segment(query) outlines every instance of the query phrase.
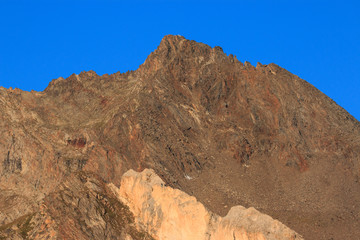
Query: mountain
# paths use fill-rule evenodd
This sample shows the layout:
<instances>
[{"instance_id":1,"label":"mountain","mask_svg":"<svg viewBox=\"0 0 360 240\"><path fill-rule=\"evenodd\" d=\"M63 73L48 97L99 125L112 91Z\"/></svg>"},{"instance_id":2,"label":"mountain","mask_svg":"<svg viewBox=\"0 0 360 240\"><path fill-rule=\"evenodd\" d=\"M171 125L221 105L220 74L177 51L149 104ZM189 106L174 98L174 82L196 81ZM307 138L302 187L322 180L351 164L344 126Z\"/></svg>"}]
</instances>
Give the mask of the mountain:
<instances>
[{"instance_id":1,"label":"mountain","mask_svg":"<svg viewBox=\"0 0 360 240\"><path fill-rule=\"evenodd\" d=\"M140 171L151 167L168 186L181 190L194 197L213 213L224 217L235 204L254 208L280 221L308 239L353 239L360 235L360 123L329 98L310 84L275 64L252 66L249 62L241 63L235 56L225 54L220 47L214 47L188 40L180 36L164 36L158 47L136 71L99 76L93 70L53 80L43 92L27 92L16 89L0 89L0 161L0 230L12 236L24 237L36 223L33 219L47 206L66 196L79 199L90 194L91 187L79 183L82 173L95 180L97 186L111 184L120 188L122 175L129 169ZM96 232L93 225L87 223L86 211L81 213L70 216L64 232L71 233L79 239L79 232ZM99 187L99 191L107 201L105 208L90 197L85 209L107 209L116 198L104 187ZM60 201L52 219L58 225L67 202ZM115 201L112 216L128 216L121 204ZM125 225L122 234L137 231L129 220L119 220L119 225ZM113 236L118 228L112 225L113 219L105 220L108 237ZM15 224L26 227L23 236L8 229ZM70 224L75 219L79 222L74 225Z\"/></svg>"}]
</instances>

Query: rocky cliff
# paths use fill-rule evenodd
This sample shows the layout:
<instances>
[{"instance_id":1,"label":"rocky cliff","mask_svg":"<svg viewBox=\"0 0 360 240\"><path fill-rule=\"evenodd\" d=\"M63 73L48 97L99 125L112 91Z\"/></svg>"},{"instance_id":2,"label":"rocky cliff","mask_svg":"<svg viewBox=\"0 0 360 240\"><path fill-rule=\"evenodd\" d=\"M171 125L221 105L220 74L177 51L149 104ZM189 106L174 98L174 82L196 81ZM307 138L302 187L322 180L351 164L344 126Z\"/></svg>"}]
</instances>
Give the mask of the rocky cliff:
<instances>
[{"instance_id":1,"label":"rocky cliff","mask_svg":"<svg viewBox=\"0 0 360 240\"><path fill-rule=\"evenodd\" d=\"M157 176L153 170L145 169L141 174L131 170L125 173L121 182L121 188L119 189L112 185L112 188L122 202L126 203L130 210L134 214L136 226L141 229L151 234L155 239L170 240L237 240L258 240L267 239L271 240L280 239L303 239L302 237L279 222L266 215L260 213L253 208L247 209L241 206L236 206L232 207L227 215L223 218L207 210L196 198L176 189L166 186L166 184L161 178Z\"/></svg>"},{"instance_id":2,"label":"rocky cliff","mask_svg":"<svg viewBox=\"0 0 360 240\"><path fill-rule=\"evenodd\" d=\"M268 216L260 213L253 208L246 209L241 206L232 207L227 215L223 218L207 210L196 198L176 189L166 186L165 182L150 169L146 169L140 173L130 170L123 175L120 189L111 183L107 184L94 174L87 172L77 172L72 174L51 193L42 200L40 207L36 210L2 226L0 230L0 239L90 239L161 240L245 240L282 239L286 240L303 239L300 235Z\"/></svg>"},{"instance_id":3,"label":"rocky cliff","mask_svg":"<svg viewBox=\"0 0 360 240\"><path fill-rule=\"evenodd\" d=\"M32 214L39 212L43 202L63 192L60 187L70 190L69 197L83 198L65 182L77 181L76 173L92 173L96 179L119 186L122 174L131 168L138 171L152 167L166 184L193 196L213 213L224 217L232 207L238 205L253 207L279 220L308 239L352 239L360 234L360 162L360 123L329 98L305 81L274 64L252 66L249 62L242 63L234 56L225 54L220 47L212 47L177 36L165 36L157 48L136 71L100 76L91 71L53 80L43 92L27 92L16 89L0 89L0 225L2 229L26 222ZM65 231L77 235L79 229L93 229L85 221ZM89 189L84 187L82 194L86 194ZM78 221L77 214L71 221Z\"/></svg>"}]
</instances>

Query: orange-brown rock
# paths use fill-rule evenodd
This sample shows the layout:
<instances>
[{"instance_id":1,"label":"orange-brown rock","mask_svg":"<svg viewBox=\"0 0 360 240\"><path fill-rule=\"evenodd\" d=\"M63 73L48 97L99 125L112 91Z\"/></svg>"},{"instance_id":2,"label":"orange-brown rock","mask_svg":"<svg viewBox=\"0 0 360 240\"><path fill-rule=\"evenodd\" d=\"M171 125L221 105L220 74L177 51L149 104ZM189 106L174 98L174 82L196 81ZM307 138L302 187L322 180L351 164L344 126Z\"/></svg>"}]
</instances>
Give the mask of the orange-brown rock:
<instances>
[{"instance_id":1,"label":"orange-brown rock","mask_svg":"<svg viewBox=\"0 0 360 240\"><path fill-rule=\"evenodd\" d=\"M145 169L140 173L130 170L124 174L121 183L121 188L119 189L112 185L112 189L117 193L120 200L129 206L130 211L134 214L135 222L140 229L151 234L154 239L165 240L260 240L266 239L271 240L280 239L284 240L289 239L304 239L299 235L279 222L264 214L262 214L253 208L247 209L241 206L232 207L228 214L223 218L207 210L196 198L185 193L177 189L165 186L165 182L150 169Z\"/></svg>"},{"instance_id":2,"label":"orange-brown rock","mask_svg":"<svg viewBox=\"0 0 360 240\"><path fill-rule=\"evenodd\" d=\"M145 232L137 230L134 221L134 217L126 205L120 201L99 177L92 173L79 171L70 175L58 186L56 190L48 195L42 200L39 208L34 210L30 213L8 223L0 228L0 239L115 239L138 240L152 240L153 238Z\"/></svg>"},{"instance_id":3,"label":"orange-brown rock","mask_svg":"<svg viewBox=\"0 0 360 240\"><path fill-rule=\"evenodd\" d=\"M233 56L225 54L220 47L212 47L178 36L166 36L157 48L136 71L99 76L92 71L53 80L43 92L27 92L16 89L0 89L0 227L19 221L24 224L32 213L40 211L40 205L77 171L91 172L104 181L119 187L122 174L131 169L140 170L151 167L168 185L192 195L208 209L221 216L225 216L232 206L241 205L247 208L252 207L279 220L308 239L357 239L360 235L360 123L329 98L305 81L274 64L252 66L249 62L244 64Z\"/></svg>"}]
</instances>

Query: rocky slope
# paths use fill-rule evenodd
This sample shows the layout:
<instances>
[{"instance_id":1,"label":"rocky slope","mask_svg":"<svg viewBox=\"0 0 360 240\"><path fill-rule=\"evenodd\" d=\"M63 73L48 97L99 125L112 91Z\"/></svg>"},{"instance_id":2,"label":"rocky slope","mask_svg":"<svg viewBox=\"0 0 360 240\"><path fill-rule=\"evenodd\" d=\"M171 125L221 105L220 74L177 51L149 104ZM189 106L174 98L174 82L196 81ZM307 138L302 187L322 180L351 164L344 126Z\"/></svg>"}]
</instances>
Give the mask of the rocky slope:
<instances>
[{"instance_id":1,"label":"rocky slope","mask_svg":"<svg viewBox=\"0 0 360 240\"><path fill-rule=\"evenodd\" d=\"M204 206L193 197L179 190L166 186L164 181L155 174L153 170L147 169L140 173L130 170L123 175L120 190L113 186L114 192L117 192L118 197L127 205L135 217L135 221L139 228L151 234L155 239L170 240L180 240L184 239L191 240L258 240L267 239L271 240L280 239L303 239L302 237L279 222L266 215L260 213L253 208L246 209L241 206L232 207L228 214L223 218L216 215L207 210Z\"/></svg>"},{"instance_id":2,"label":"rocky slope","mask_svg":"<svg viewBox=\"0 0 360 240\"><path fill-rule=\"evenodd\" d=\"M246 209L241 206L233 207L226 217L222 218L210 212L195 198L181 191L167 186L153 170L147 169L140 173L130 170L123 175L120 189L113 185L104 183L96 174L80 171L72 174L41 202L41 206L31 213L23 216L5 225L0 227L0 239L91 239L160 240L227 240L261 240L266 239L273 240L277 239L302 240L301 236L277 221L266 215L260 213L253 208Z\"/></svg>"},{"instance_id":3,"label":"rocky slope","mask_svg":"<svg viewBox=\"0 0 360 240\"><path fill-rule=\"evenodd\" d=\"M127 206L119 200L100 178L93 173L79 171L68 176L65 181L60 184L55 191L46 196L41 202L40 207L25 215L0 227L0 239L127 239L141 239L152 240L153 238L144 231L138 230L134 222L134 217Z\"/></svg>"},{"instance_id":4,"label":"rocky slope","mask_svg":"<svg viewBox=\"0 0 360 240\"><path fill-rule=\"evenodd\" d=\"M224 216L232 206L239 205L253 207L279 220L308 239L353 239L360 234L360 164L360 123L325 95L303 80L274 64L253 66L249 63L242 63L233 56L224 54L220 47L212 48L204 44L187 40L179 36L165 36L158 47L136 71L99 76L92 71L53 80L43 92L25 92L18 89L0 89L0 190L0 227L24 219L40 209L42 202L57 194L61 185L75 176L78 171L90 172L103 181L119 187L122 174L131 169L152 168L168 185L194 196L214 213Z\"/></svg>"}]
</instances>

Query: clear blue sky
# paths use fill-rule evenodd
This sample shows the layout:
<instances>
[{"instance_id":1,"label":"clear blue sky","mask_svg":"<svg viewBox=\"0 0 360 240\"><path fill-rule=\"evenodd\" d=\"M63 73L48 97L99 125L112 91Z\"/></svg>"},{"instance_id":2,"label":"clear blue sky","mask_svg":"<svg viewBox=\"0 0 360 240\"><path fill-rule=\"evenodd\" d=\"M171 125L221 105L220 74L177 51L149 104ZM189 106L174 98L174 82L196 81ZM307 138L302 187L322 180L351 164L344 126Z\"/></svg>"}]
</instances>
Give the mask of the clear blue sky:
<instances>
[{"instance_id":1,"label":"clear blue sky","mask_svg":"<svg viewBox=\"0 0 360 240\"><path fill-rule=\"evenodd\" d=\"M305 1L292 0L283 1L277 0L260 1L198 1L179 0L159 1L128 1L56 0L38 1L0 0L0 86L9 87L17 87L24 90L43 90L53 78L67 77L73 73L79 73L84 70L93 70L100 74L135 70L157 46L164 35L171 34L179 34L191 39L214 46L220 45L226 53L236 55L240 61L249 61L255 65L257 61L266 64L274 62L311 83L338 103L358 119L360 119L360 1Z\"/></svg>"}]
</instances>

